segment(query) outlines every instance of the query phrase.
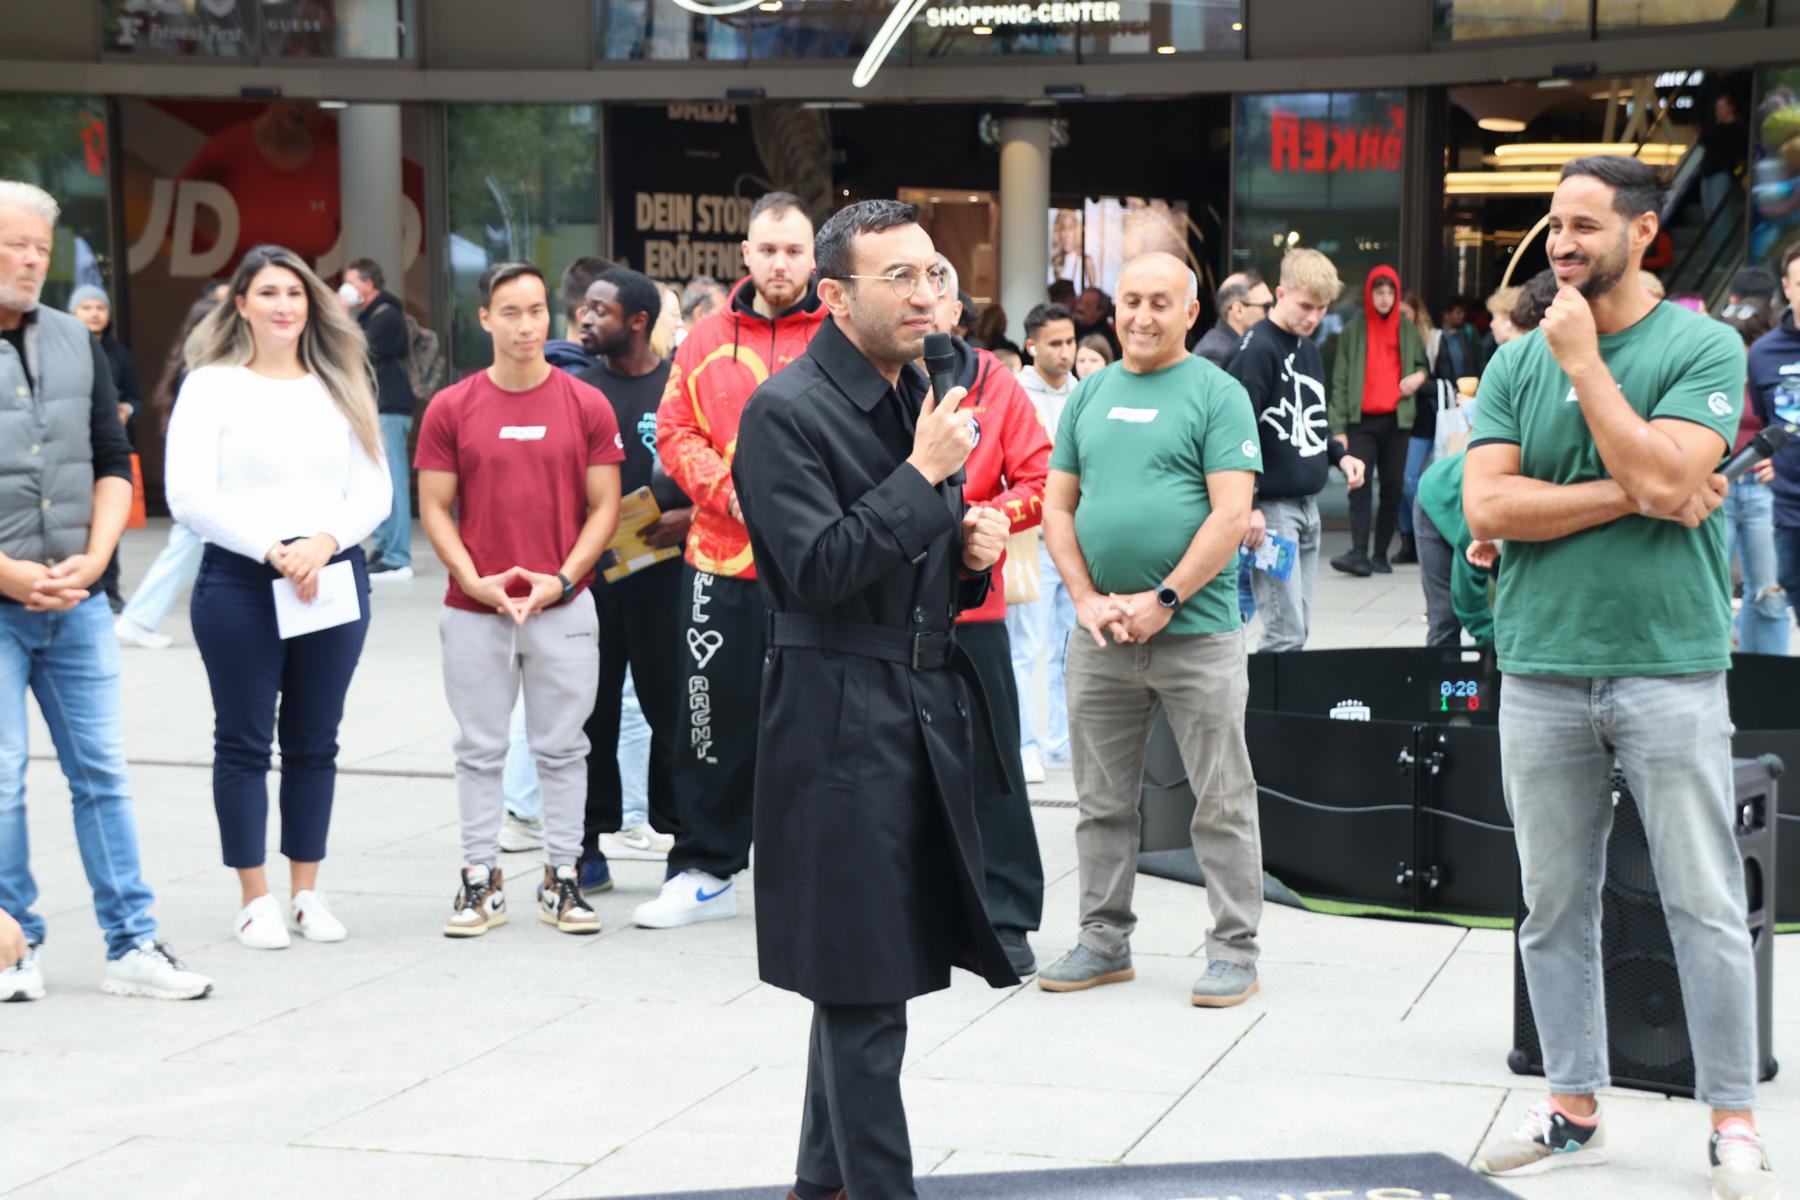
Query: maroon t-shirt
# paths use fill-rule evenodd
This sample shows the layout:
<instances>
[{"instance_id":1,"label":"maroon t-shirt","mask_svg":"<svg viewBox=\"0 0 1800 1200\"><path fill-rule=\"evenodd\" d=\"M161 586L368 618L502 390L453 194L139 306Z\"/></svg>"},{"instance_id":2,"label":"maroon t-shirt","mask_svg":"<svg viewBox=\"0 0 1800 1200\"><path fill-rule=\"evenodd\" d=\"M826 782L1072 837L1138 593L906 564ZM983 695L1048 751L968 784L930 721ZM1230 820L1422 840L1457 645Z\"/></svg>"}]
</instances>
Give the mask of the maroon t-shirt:
<instances>
[{"instance_id":1,"label":"maroon t-shirt","mask_svg":"<svg viewBox=\"0 0 1800 1200\"><path fill-rule=\"evenodd\" d=\"M516 565L548 575L560 571L588 516L586 473L590 466L622 464L625 457L612 406L598 389L554 368L543 383L524 392L509 392L495 385L483 370L437 393L425 410L414 462L418 470L452 472L458 476L457 507L459 532L478 572L485 577ZM494 611L468 598L452 577L445 600L448 606L472 612ZM509 595L526 596L530 587L521 579L509 587ZM578 591L592 583L591 571L576 582Z\"/></svg>"}]
</instances>

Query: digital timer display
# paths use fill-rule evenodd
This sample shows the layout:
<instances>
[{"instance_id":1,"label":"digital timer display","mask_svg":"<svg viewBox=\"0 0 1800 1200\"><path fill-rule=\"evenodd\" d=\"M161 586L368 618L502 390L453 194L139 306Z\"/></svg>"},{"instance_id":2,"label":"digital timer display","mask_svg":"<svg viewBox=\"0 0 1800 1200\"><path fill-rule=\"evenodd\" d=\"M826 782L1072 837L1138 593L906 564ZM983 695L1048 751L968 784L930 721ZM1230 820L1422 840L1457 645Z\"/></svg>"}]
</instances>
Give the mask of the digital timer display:
<instances>
[{"instance_id":1,"label":"digital timer display","mask_svg":"<svg viewBox=\"0 0 1800 1200\"><path fill-rule=\"evenodd\" d=\"M1482 708L1481 684L1479 680L1443 680L1439 686L1439 712L1446 713L1479 712Z\"/></svg>"}]
</instances>

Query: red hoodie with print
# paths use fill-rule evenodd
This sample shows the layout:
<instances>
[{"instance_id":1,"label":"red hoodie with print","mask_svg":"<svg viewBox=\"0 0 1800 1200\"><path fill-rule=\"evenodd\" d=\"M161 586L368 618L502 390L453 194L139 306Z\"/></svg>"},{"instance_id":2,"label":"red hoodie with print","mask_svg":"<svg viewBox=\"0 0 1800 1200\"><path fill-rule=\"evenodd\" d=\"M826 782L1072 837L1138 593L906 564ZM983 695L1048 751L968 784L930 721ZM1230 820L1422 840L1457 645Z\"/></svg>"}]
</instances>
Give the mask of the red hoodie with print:
<instances>
[{"instance_id":1,"label":"red hoodie with print","mask_svg":"<svg viewBox=\"0 0 1800 1200\"><path fill-rule=\"evenodd\" d=\"M1040 525L1051 443L1036 407L1010 370L985 350L973 349L958 339L956 384L969 390L959 410L975 416L982 432L965 465L964 499L967 504L995 508L1009 518L1012 533ZM999 585L1005 554L994 568L994 582L981 606L960 613L958 623L1003 621L1006 614L1005 588Z\"/></svg>"},{"instance_id":2,"label":"red hoodie with print","mask_svg":"<svg viewBox=\"0 0 1800 1200\"><path fill-rule=\"evenodd\" d=\"M801 302L770 320L755 311L752 282L746 277L733 288L726 307L697 324L677 349L657 417L657 452L665 472L695 503L695 515L686 545L686 561L700 572L752 580L756 576L747 528L729 512L735 488L731 475L742 411L756 388L802 354L829 314L811 287Z\"/></svg>"}]
</instances>

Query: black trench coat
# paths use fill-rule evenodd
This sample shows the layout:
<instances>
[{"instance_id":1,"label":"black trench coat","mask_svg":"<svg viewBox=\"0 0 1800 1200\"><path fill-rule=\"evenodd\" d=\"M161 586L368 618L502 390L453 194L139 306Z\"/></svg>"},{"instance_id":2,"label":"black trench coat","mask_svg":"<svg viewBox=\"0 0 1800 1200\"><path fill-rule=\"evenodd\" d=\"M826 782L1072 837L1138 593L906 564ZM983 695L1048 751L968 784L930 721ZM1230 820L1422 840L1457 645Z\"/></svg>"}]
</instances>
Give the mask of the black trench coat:
<instances>
[{"instance_id":1,"label":"black trench coat","mask_svg":"<svg viewBox=\"0 0 1800 1200\"><path fill-rule=\"evenodd\" d=\"M947 987L952 965L971 969L998 987L1018 983L985 913L980 843L974 816L975 770L970 691L957 664L933 670L837 650L771 644L764 665L754 811L759 965L763 981L827 1004L891 1003ZM932 488L906 460L927 382L914 366L903 372L898 395L829 319L803 356L756 390L743 416L732 470L765 598L773 614L809 614L912 634L948 635L956 613L984 597L989 576L963 577L959 487Z\"/></svg>"}]
</instances>

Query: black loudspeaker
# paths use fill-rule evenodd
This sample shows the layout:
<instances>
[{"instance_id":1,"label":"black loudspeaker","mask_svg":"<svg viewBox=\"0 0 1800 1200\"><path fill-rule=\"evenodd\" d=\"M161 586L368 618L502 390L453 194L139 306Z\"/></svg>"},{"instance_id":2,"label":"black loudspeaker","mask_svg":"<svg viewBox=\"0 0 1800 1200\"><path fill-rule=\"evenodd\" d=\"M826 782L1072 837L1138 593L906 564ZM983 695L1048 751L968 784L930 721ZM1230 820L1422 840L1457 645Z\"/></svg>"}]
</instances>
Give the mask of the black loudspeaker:
<instances>
[{"instance_id":1,"label":"black loudspeaker","mask_svg":"<svg viewBox=\"0 0 1800 1200\"><path fill-rule=\"evenodd\" d=\"M1608 847L1603 897L1602 950L1610 1068L1615 1086L1692 1097L1695 1074L1677 965L1652 868L1647 839L1638 806L1620 773L1613 773L1614 821ZM1755 967L1759 1080L1773 1079L1779 1067L1772 1053L1773 922L1779 758L1734 759L1737 838L1745 869L1747 921L1752 938ZM1543 1075L1543 1056L1517 943L1515 926L1515 1032L1508 1063L1513 1073ZM1519 922L1527 912L1521 901Z\"/></svg>"}]
</instances>

